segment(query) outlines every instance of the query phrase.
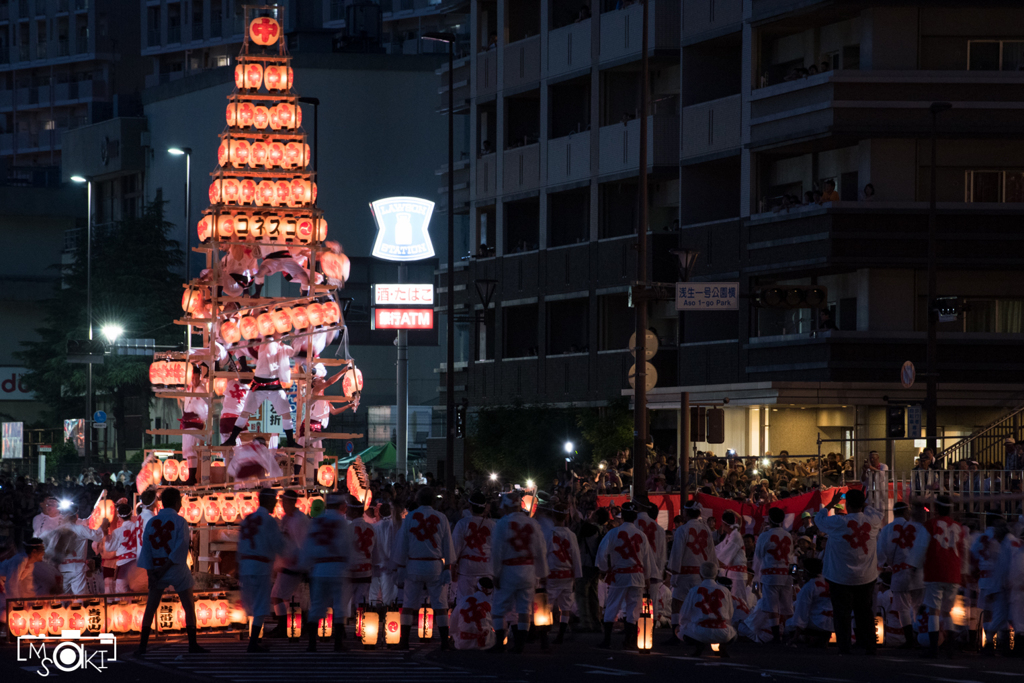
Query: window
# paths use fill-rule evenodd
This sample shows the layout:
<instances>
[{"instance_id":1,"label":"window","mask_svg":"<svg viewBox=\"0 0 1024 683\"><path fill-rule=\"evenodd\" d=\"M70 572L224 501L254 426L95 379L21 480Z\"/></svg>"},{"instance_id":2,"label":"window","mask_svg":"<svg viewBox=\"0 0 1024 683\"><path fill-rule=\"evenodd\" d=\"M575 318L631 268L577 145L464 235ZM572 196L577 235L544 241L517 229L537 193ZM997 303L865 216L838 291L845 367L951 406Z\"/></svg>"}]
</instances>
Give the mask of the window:
<instances>
[{"instance_id":1,"label":"window","mask_svg":"<svg viewBox=\"0 0 1024 683\"><path fill-rule=\"evenodd\" d=\"M629 337L635 329L633 309L629 306L627 293L602 295L599 298L598 311L599 319L598 328L599 341L598 350L618 350L628 348Z\"/></svg>"},{"instance_id":2,"label":"window","mask_svg":"<svg viewBox=\"0 0 1024 683\"><path fill-rule=\"evenodd\" d=\"M968 70L1003 71L1019 71L1024 69L1024 41L1016 40L973 40L968 42Z\"/></svg>"},{"instance_id":3,"label":"window","mask_svg":"<svg viewBox=\"0 0 1024 683\"><path fill-rule=\"evenodd\" d=\"M964 298L962 305L962 312L956 321L940 324L940 330L976 333L1024 333L1024 300L1014 299L980 298Z\"/></svg>"},{"instance_id":4,"label":"window","mask_svg":"<svg viewBox=\"0 0 1024 683\"><path fill-rule=\"evenodd\" d=\"M538 307L535 303L526 305L502 307L503 316L504 358L517 358L538 356L538 339L537 335Z\"/></svg>"},{"instance_id":5,"label":"window","mask_svg":"<svg viewBox=\"0 0 1024 683\"><path fill-rule=\"evenodd\" d=\"M1018 170L972 170L965 173L965 201L971 203L977 202L994 203L1019 203L1024 202L1024 171Z\"/></svg>"},{"instance_id":6,"label":"window","mask_svg":"<svg viewBox=\"0 0 1024 683\"><path fill-rule=\"evenodd\" d=\"M230 57L225 55L221 55L216 57L216 66L221 67L230 66Z\"/></svg>"},{"instance_id":7,"label":"window","mask_svg":"<svg viewBox=\"0 0 1024 683\"><path fill-rule=\"evenodd\" d=\"M546 304L547 314L547 330L548 336L547 355L557 355L589 351L589 298L580 298L576 299L551 301Z\"/></svg>"}]
</instances>

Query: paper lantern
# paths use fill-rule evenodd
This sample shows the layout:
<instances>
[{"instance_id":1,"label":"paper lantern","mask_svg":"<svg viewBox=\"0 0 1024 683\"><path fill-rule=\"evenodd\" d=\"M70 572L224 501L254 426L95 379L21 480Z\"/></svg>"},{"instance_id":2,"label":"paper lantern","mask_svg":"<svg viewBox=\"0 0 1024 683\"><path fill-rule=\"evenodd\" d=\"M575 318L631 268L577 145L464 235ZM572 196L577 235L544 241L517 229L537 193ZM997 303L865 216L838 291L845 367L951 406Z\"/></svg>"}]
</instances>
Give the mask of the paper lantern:
<instances>
[{"instance_id":1,"label":"paper lantern","mask_svg":"<svg viewBox=\"0 0 1024 683\"><path fill-rule=\"evenodd\" d=\"M232 103L227 104L225 115L226 124L230 127L235 127L237 123L237 103ZM237 73L237 67L236 69L236 75Z\"/></svg>"},{"instance_id":2,"label":"paper lantern","mask_svg":"<svg viewBox=\"0 0 1024 683\"><path fill-rule=\"evenodd\" d=\"M546 592L542 590L538 590L535 594L533 609L533 621L535 626L542 627L551 626L553 617L551 608Z\"/></svg>"},{"instance_id":3,"label":"paper lantern","mask_svg":"<svg viewBox=\"0 0 1024 683\"><path fill-rule=\"evenodd\" d=\"M246 63L244 70L244 87L247 89L257 89L261 86L263 78L263 67L257 63Z\"/></svg>"},{"instance_id":4,"label":"paper lantern","mask_svg":"<svg viewBox=\"0 0 1024 683\"><path fill-rule=\"evenodd\" d=\"M301 306L296 306L287 310L291 319L292 325L296 330L301 330L307 328L309 324L309 318L305 307Z\"/></svg>"},{"instance_id":5,"label":"paper lantern","mask_svg":"<svg viewBox=\"0 0 1024 683\"><path fill-rule=\"evenodd\" d=\"M161 483L163 472L162 464L159 460L151 461L148 466L152 474L152 480L155 485L159 485Z\"/></svg>"},{"instance_id":6,"label":"paper lantern","mask_svg":"<svg viewBox=\"0 0 1024 683\"><path fill-rule=\"evenodd\" d=\"M379 629L379 613L372 611L363 613L362 620L362 624L361 639L365 649L373 649L376 645L378 639Z\"/></svg>"},{"instance_id":7,"label":"paper lantern","mask_svg":"<svg viewBox=\"0 0 1024 683\"><path fill-rule=\"evenodd\" d=\"M279 65L269 65L265 68L264 79L264 84L268 90L284 90L287 82L287 76L286 67Z\"/></svg>"},{"instance_id":8,"label":"paper lantern","mask_svg":"<svg viewBox=\"0 0 1024 683\"><path fill-rule=\"evenodd\" d=\"M204 242L212 236L213 220L211 216L205 216L198 222L197 229L198 236L200 242Z\"/></svg>"},{"instance_id":9,"label":"paper lantern","mask_svg":"<svg viewBox=\"0 0 1024 683\"><path fill-rule=\"evenodd\" d=\"M296 235L301 241L306 242L312 241L315 234L316 226L313 218L303 217L305 218L299 218L296 223Z\"/></svg>"},{"instance_id":10,"label":"paper lantern","mask_svg":"<svg viewBox=\"0 0 1024 683\"><path fill-rule=\"evenodd\" d=\"M214 495L210 495L203 498L202 506L204 519L207 523L214 524L220 520L220 502L218 496Z\"/></svg>"},{"instance_id":11,"label":"paper lantern","mask_svg":"<svg viewBox=\"0 0 1024 683\"><path fill-rule=\"evenodd\" d=\"M637 646L640 652L650 652L653 644L653 632L655 620L653 613L653 603L650 596L644 596L642 606L641 613L637 623Z\"/></svg>"},{"instance_id":12,"label":"paper lantern","mask_svg":"<svg viewBox=\"0 0 1024 683\"><path fill-rule=\"evenodd\" d=\"M333 325L341 323L341 310L337 303L329 301L322 304L324 323L327 325Z\"/></svg>"},{"instance_id":13,"label":"paper lantern","mask_svg":"<svg viewBox=\"0 0 1024 683\"><path fill-rule=\"evenodd\" d=\"M224 167L230 162L230 148L229 141L225 139L226 140L222 140L218 148L218 165Z\"/></svg>"},{"instance_id":14,"label":"paper lantern","mask_svg":"<svg viewBox=\"0 0 1024 683\"><path fill-rule=\"evenodd\" d=\"M266 166L267 161L268 148L267 144L261 141L257 141L252 143L250 150L249 163L250 167L254 168Z\"/></svg>"},{"instance_id":15,"label":"paper lantern","mask_svg":"<svg viewBox=\"0 0 1024 683\"><path fill-rule=\"evenodd\" d=\"M231 612L230 605L224 600L215 601L214 610L213 622L215 626L228 626L231 622Z\"/></svg>"},{"instance_id":16,"label":"paper lantern","mask_svg":"<svg viewBox=\"0 0 1024 683\"><path fill-rule=\"evenodd\" d=\"M293 179L291 182L291 193L288 205L294 207L298 207L308 205L313 199L312 185L310 181L301 179Z\"/></svg>"},{"instance_id":17,"label":"paper lantern","mask_svg":"<svg viewBox=\"0 0 1024 683\"><path fill-rule=\"evenodd\" d=\"M287 334L292 328L291 318L285 309L277 309L270 314L276 333L281 334Z\"/></svg>"},{"instance_id":18,"label":"paper lantern","mask_svg":"<svg viewBox=\"0 0 1024 683\"><path fill-rule=\"evenodd\" d=\"M302 512L308 516L311 510L311 499L308 497L303 497L296 500L296 507Z\"/></svg>"},{"instance_id":19,"label":"paper lantern","mask_svg":"<svg viewBox=\"0 0 1024 683\"><path fill-rule=\"evenodd\" d=\"M179 462L173 458L169 458L163 462L163 477L166 481L171 482L177 481L179 477ZM185 470L187 473L187 465Z\"/></svg>"},{"instance_id":20,"label":"paper lantern","mask_svg":"<svg viewBox=\"0 0 1024 683\"><path fill-rule=\"evenodd\" d=\"M291 197L291 187L288 181L280 180L275 183L275 190L276 194L275 201L275 205L282 206L288 205Z\"/></svg>"},{"instance_id":21,"label":"paper lantern","mask_svg":"<svg viewBox=\"0 0 1024 683\"><path fill-rule=\"evenodd\" d=\"M385 617L385 643L389 645L399 644L401 635L400 622L400 612L396 611L387 611Z\"/></svg>"},{"instance_id":22,"label":"paper lantern","mask_svg":"<svg viewBox=\"0 0 1024 683\"><path fill-rule=\"evenodd\" d=\"M294 73L292 67L288 66L287 69L287 81L286 86L289 90L292 87L294 79ZM299 123L301 123L301 112L299 115Z\"/></svg>"},{"instance_id":23,"label":"paper lantern","mask_svg":"<svg viewBox=\"0 0 1024 683\"><path fill-rule=\"evenodd\" d=\"M333 631L333 608L328 608L325 617L318 620L317 629L318 636L324 640L331 638Z\"/></svg>"},{"instance_id":24,"label":"paper lantern","mask_svg":"<svg viewBox=\"0 0 1024 683\"><path fill-rule=\"evenodd\" d=\"M255 105L250 102L242 102L238 104L236 118L237 127L243 127L247 128L253 125L255 114Z\"/></svg>"},{"instance_id":25,"label":"paper lantern","mask_svg":"<svg viewBox=\"0 0 1024 683\"><path fill-rule=\"evenodd\" d=\"M294 142L290 142L285 145L285 152L284 157L285 161L284 168L295 168L304 165L304 152L302 143Z\"/></svg>"},{"instance_id":26,"label":"paper lantern","mask_svg":"<svg viewBox=\"0 0 1024 683\"><path fill-rule=\"evenodd\" d=\"M256 317L257 324L260 335L265 337L274 334L276 330L275 329L274 322L270 314L266 313L262 313Z\"/></svg>"},{"instance_id":27,"label":"paper lantern","mask_svg":"<svg viewBox=\"0 0 1024 683\"><path fill-rule=\"evenodd\" d=\"M316 240L322 241L326 239L328 232L328 224L326 220L327 219L319 218L316 225L317 229L317 235Z\"/></svg>"},{"instance_id":28,"label":"paper lantern","mask_svg":"<svg viewBox=\"0 0 1024 683\"><path fill-rule=\"evenodd\" d=\"M283 519L284 515L284 511L283 506L280 500L278 500L271 514L272 517L279 520Z\"/></svg>"},{"instance_id":29,"label":"paper lantern","mask_svg":"<svg viewBox=\"0 0 1024 683\"><path fill-rule=\"evenodd\" d=\"M230 345L238 343L241 339L241 335L238 324L236 322L229 320L222 323L220 329L222 338L225 343Z\"/></svg>"},{"instance_id":30,"label":"paper lantern","mask_svg":"<svg viewBox=\"0 0 1024 683\"><path fill-rule=\"evenodd\" d=\"M285 146L283 143L274 141L268 144L268 154L266 164L267 168L272 168L279 167L284 163Z\"/></svg>"},{"instance_id":31,"label":"paper lantern","mask_svg":"<svg viewBox=\"0 0 1024 683\"><path fill-rule=\"evenodd\" d=\"M288 603L288 607L286 625L286 634L289 639L297 639L301 636L302 628L302 614L299 603L293 601Z\"/></svg>"},{"instance_id":32,"label":"paper lantern","mask_svg":"<svg viewBox=\"0 0 1024 683\"><path fill-rule=\"evenodd\" d=\"M58 603L45 611L47 627L47 634L55 636L59 636L67 626L67 613L64 607Z\"/></svg>"},{"instance_id":33,"label":"paper lantern","mask_svg":"<svg viewBox=\"0 0 1024 683\"><path fill-rule=\"evenodd\" d=\"M221 239L226 239L232 237L234 234L234 217L230 214L220 214L217 219L217 227L218 237Z\"/></svg>"},{"instance_id":34,"label":"paper lantern","mask_svg":"<svg viewBox=\"0 0 1024 683\"><path fill-rule=\"evenodd\" d=\"M321 266L325 275L330 279L342 282L347 281L351 270L351 264L348 255L335 253L330 250L321 254L320 259Z\"/></svg>"},{"instance_id":35,"label":"paper lantern","mask_svg":"<svg viewBox=\"0 0 1024 683\"><path fill-rule=\"evenodd\" d=\"M875 636L875 644L880 645L884 643L885 633L884 622L884 618L879 615L874 616Z\"/></svg>"},{"instance_id":36,"label":"paper lantern","mask_svg":"<svg viewBox=\"0 0 1024 683\"><path fill-rule=\"evenodd\" d=\"M318 468L317 477L317 482L322 486L330 488L334 486L337 479L334 466L324 464Z\"/></svg>"},{"instance_id":37,"label":"paper lantern","mask_svg":"<svg viewBox=\"0 0 1024 683\"><path fill-rule=\"evenodd\" d=\"M323 318L324 314L322 305L317 303L311 303L306 308L307 315L309 319L310 324L315 327L319 326L323 324Z\"/></svg>"},{"instance_id":38,"label":"paper lantern","mask_svg":"<svg viewBox=\"0 0 1024 683\"><path fill-rule=\"evenodd\" d=\"M256 319L252 316L243 316L239 322L240 331L243 338L249 341L259 338L259 328Z\"/></svg>"},{"instance_id":39,"label":"paper lantern","mask_svg":"<svg viewBox=\"0 0 1024 683\"><path fill-rule=\"evenodd\" d=\"M182 307L183 311L191 313L195 311L202 306L204 297L202 289L198 287L190 286L185 288L182 298Z\"/></svg>"},{"instance_id":40,"label":"paper lantern","mask_svg":"<svg viewBox=\"0 0 1024 683\"><path fill-rule=\"evenodd\" d=\"M281 129L281 124L280 122L278 109L276 106L268 108L269 122L269 126L271 130L277 131Z\"/></svg>"},{"instance_id":41,"label":"paper lantern","mask_svg":"<svg viewBox=\"0 0 1024 683\"><path fill-rule=\"evenodd\" d=\"M20 637L28 634L29 621L30 617L30 612L23 608L17 608L10 611L8 618L8 628L11 636L16 637Z\"/></svg>"},{"instance_id":42,"label":"paper lantern","mask_svg":"<svg viewBox=\"0 0 1024 683\"><path fill-rule=\"evenodd\" d=\"M357 368L353 367L346 370L342 380L342 384L343 394L348 398L354 397L357 392L361 392L363 387L363 379L361 371Z\"/></svg>"},{"instance_id":43,"label":"paper lantern","mask_svg":"<svg viewBox=\"0 0 1024 683\"><path fill-rule=\"evenodd\" d=\"M265 180L259 183L257 187L256 198L256 206L271 206L276 205L276 189L273 181Z\"/></svg>"},{"instance_id":44,"label":"paper lantern","mask_svg":"<svg viewBox=\"0 0 1024 683\"><path fill-rule=\"evenodd\" d=\"M711 643L711 648L713 652L719 652L720 647L720 643Z\"/></svg>"},{"instance_id":45,"label":"paper lantern","mask_svg":"<svg viewBox=\"0 0 1024 683\"><path fill-rule=\"evenodd\" d=\"M131 631L141 632L145 614L145 604L141 603L135 603L130 605L131 623ZM184 622L183 610L182 611L182 625Z\"/></svg>"},{"instance_id":46,"label":"paper lantern","mask_svg":"<svg viewBox=\"0 0 1024 683\"><path fill-rule=\"evenodd\" d=\"M210 187L209 193L211 203L215 204L222 203L238 203L240 196L240 190L238 180L231 178L214 180Z\"/></svg>"},{"instance_id":47,"label":"paper lantern","mask_svg":"<svg viewBox=\"0 0 1024 683\"><path fill-rule=\"evenodd\" d=\"M197 623L197 626L210 626L214 625L214 604L208 600L196 600L194 606Z\"/></svg>"},{"instance_id":48,"label":"paper lantern","mask_svg":"<svg viewBox=\"0 0 1024 683\"><path fill-rule=\"evenodd\" d=\"M233 496L224 495L221 499L220 509L220 513L222 521L229 524L237 521L239 517L239 508Z\"/></svg>"},{"instance_id":49,"label":"paper lantern","mask_svg":"<svg viewBox=\"0 0 1024 683\"><path fill-rule=\"evenodd\" d=\"M260 46L267 46L272 45L277 42L281 34L281 28L279 23L273 18L266 16L255 18L250 24L249 31L250 40Z\"/></svg>"},{"instance_id":50,"label":"paper lantern","mask_svg":"<svg viewBox=\"0 0 1024 683\"><path fill-rule=\"evenodd\" d=\"M103 517L100 506L96 506L87 521L88 528L94 531L99 529L101 525Z\"/></svg>"},{"instance_id":51,"label":"paper lantern","mask_svg":"<svg viewBox=\"0 0 1024 683\"><path fill-rule=\"evenodd\" d=\"M84 631L88 630L88 623L87 616L81 604L77 604L68 608L67 615L68 621L67 628L71 630Z\"/></svg>"},{"instance_id":52,"label":"paper lantern","mask_svg":"<svg viewBox=\"0 0 1024 683\"><path fill-rule=\"evenodd\" d=\"M257 129L262 130L266 129L269 124L269 111L266 106L259 105L261 106L256 106L254 115L253 124Z\"/></svg>"},{"instance_id":53,"label":"paper lantern","mask_svg":"<svg viewBox=\"0 0 1024 683\"><path fill-rule=\"evenodd\" d=\"M149 375L151 383L155 386L180 387L191 384L192 374L192 364L185 361L158 360L150 364Z\"/></svg>"},{"instance_id":54,"label":"paper lantern","mask_svg":"<svg viewBox=\"0 0 1024 683\"><path fill-rule=\"evenodd\" d=\"M239 168L245 167L248 163L250 148L249 142L242 140L229 140L229 157L231 162L234 167Z\"/></svg>"},{"instance_id":55,"label":"paper lantern","mask_svg":"<svg viewBox=\"0 0 1024 683\"><path fill-rule=\"evenodd\" d=\"M294 129L296 120L295 109L295 105L288 103L282 103L277 105L278 117L281 127L287 129Z\"/></svg>"},{"instance_id":56,"label":"paper lantern","mask_svg":"<svg viewBox=\"0 0 1024 683\"><path fill-rule=\"evenodd\" d=\"M950 616L954 625L960 628L964 627L968 621L968 613L964 596L958 595L955 599L955 601L950 613Z\"/></svg>"},{"instance_id":57,"label":"paper lantern","mask_svg":"<svg viewBox=\"0 0 1024 683\"><path fill-rule=\"evenodd\" d=\"M426 641L432 639L434 618L433 610L428 606L422 606L418 613L418 621L417 634L421 640Z\"/></svg>"},{"instance_id":58,"label":"paper lantern","mask_svg":"<svg viewBox=\"0 0 1024 683\"><path fill-rule=\"evenodd\" d=\"M239 64L235 66L234 74L235 84L237 88L241 89L244 88L244 70L243 65Z\"/></svg>"},{"instance_id":59,"label":"paper lantern","mask_svg":"<svg viewBox=\"0 0 1024 683\"><path fill-rule=\"evenodd\" d=\"M201 521L203 511L201 501L195 498L190 498L182 502L181 514L189 524L196 525Z\"/></svg>"},{"instance_id":60,"label":"paper lantern","mask_svg":"<svg viewBox=\"0 0 1024 683\"><path fill-rule=\"evenodd\" d=\"M126 633L131 629L132 615L128 604L113 604L108 606L107 612L108 614L108 622L107 627L110 632L117 633Z\"/></svg>"},{"instance_id":61,"label":"paper lantern","mask_svg":"<svg viewBox=\"0 0 1024 683\"><path fill-rule=\"evenodd\" d=\"M254 494L248 493L236 497L236 501L238 505L240 516L244 518L255 512L258 507L258 502Z\"/></svg>"},{"instance_id":62,"label":"paper lantern","mask_svg":"<svg viewBox=\"0 0 1024 683\"><path fill-rule=\"evenodd\" d=\"M242 180L239 182L240 192L240 203L246 204L250 204L254 203L257 185L254 180L247 178Z\"/></svg>"}]
</instances>

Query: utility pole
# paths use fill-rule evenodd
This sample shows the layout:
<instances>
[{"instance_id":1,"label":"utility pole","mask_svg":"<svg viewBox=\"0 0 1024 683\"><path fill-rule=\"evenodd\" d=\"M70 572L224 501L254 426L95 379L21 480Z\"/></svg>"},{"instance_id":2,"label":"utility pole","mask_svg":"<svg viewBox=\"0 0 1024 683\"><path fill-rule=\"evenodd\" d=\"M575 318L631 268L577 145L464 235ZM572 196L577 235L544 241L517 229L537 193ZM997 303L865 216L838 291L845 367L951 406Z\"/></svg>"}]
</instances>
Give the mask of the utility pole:
<instances>
[{"instance_id":1,"label":"utility pole","mask_svg":"<svg viewBox=\"0 0 1024 683\"><path fill-rule=\"evenodd\" d=\"M927 246L927 267L928 289L927 318L928 322L926 359L927 365L926 390L927 418L927 445L937 456L937 321L936 299L937 295L936 230L936 201L937 155L936 146L938 114L953 107L949 102L934 102L930 105L931 121L930 137L931 141L930 195L928 219Z\"/></svg>"},{"instance_id":2,"label":"utility pole","mask_svg":"<svg viewBox=\"0 0 1024 683\"><path fill-rule=\"evenodd\" d=\"M648 139L649 62L648 1L642 0L642 42L639 162L638 187L639 215L637 233L637 263L636 282L633 288L633 301L635 312L635 367L633 475L633 497L638 498L646 495L647 464L646 459L647 446L646 363L646 334L648 326L648 316L647 305L649 288L647 269L647 239L648 205L647 177Z\"/></svg>"}]
</instances>

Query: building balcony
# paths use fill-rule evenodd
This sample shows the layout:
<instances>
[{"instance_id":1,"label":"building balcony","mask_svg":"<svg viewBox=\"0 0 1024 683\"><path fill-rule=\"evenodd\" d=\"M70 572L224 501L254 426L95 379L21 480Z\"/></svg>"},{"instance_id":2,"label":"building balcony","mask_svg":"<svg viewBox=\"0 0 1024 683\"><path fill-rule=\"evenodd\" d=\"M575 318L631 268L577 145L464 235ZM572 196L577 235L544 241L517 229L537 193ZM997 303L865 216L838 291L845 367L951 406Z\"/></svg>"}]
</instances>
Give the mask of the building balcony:
<instances>
[{"instance_id":1,"label":"building balcony","mask_svg":"<svg viewBox=\"0 0 1024 683\"><path fill-rule=\"evenodd\" d=\"M926 268L927 262L928 202L834 202L823 206L801 207L795 211L752 215L746 225L747 235L745 267L760 274L867 268ZM937 206L936 233L937 261L941 269L1018 269L1024 266L1024 252L1010 245L1024 246L1024 237L1019 230L1024 204L942 203Z\"/></svg>"},{"instance_id":2,"label":"building balcony","mask_svg":"<svg viewBox=\"0 0 1024 683\"><path fill-rule=\"evenodd\" d=\"M470 196L470 164L468 159L455 160L454 167L454 196L455 214L467 213ZM438 213L447 213L448 187L448 165L446 163L436 168L435 173L440 183L437 190L438 196L437 207Z\"/></svg>"},{"instance_id":3,"label":"building balcony","mask_svg":"<svg viewBox=\"0 0 1024 683\"><path fill-rule=\"evenodd\" d=\"M468 110L470 99L470 58L454 60L454 66L452 77L454 110L457 114ZM442 113L447 113L449 104L449 82L448 65L446 61L442 66L438 68L435 72L438 77L438 87L437 112Z\"/></svg>"},{"instance_id":4,"label":"building balcony","mask_svg":"<svg viewBox=\"0 0 1024 683\"><path fill-rule=\"evenodd\" d=\"M682 138L680 155L683 160L737 153L742 144L741 125L742 121L741 104L741 94L731 96L682 108Z\"/></svg>"},{"instance_id":5,"label":"building balcony","mask_svg":"<svg viewBox=\"0 0 1024 683\"><path fill-rule=\"evenodd\" d=\"M600 17L600 64L605 65L611 63L625 63L640 58L642 47L642 3L635 4L620 10L602 13ZM680 48L680 13L678 0L649 0L648 49L654 51L678 52Z\"/></svg>"},{"instance_id":6,"label":"building balcony","mask_svg":"<svg viewBox=\"0 0 1024 683\"><path fill-rule=\"evenodd\" d=\"M540 143L505 150L503 154L503 193L513 193L537 189L540 184Z\"/></svg>"},{"instance_id":7,"label":"building balcony","mask_svg":"<svg viewBox=\"0 0 1024 683\"><path fill-rule=\"evenodd\" d=\"M547 68L547 76L554 77L589 68L591 64L591 28L593 19L587 19L581 22L550 31L548 35Z\"/></svg>"},{"instance_id":8,"label":"building balcony","mask_svg":"<svg viewBox=\"0 0 1024 683\"><path fill-rule=\"evenodd\" d=\"M543 360L544 393L545 399L548 403L555 403L576 402L587 399L591 391L591 355L586 352L558 355L548 355Z\"/></svg>"},{"instance_id":9,"label":"building balcony","mask_svg":"<svg viewBox=\"0 0 1024 683\"><path fill-rule=\"evenodd\" d=\"M548 173L547 179L548 185L555 185L589 178L591 173L591 153L590 144L591 138L589 130L548 141L547 167Z\"/></svg>"},{"instance_id":10,"label":"building balcony","mask_svg":"<svg viewBox=\"0 0 1024 683\"><path fill-rule=\"evenodd\" d=\"M591 271L591 257L595 248L590 241L578 244L558 247L549 247L545 252L542 277L544 294L551 295L574 292L589 288L591 279L599 275L596 271Z\"/></svg>"},{"instance_id":11,"label":"building balcony","mask_svg":"<svg viewBox=\"0 0 1024 683\"><path fill-rule=\"evenodd\" d=\"M941 115L942 131L961 131L972 134L1014 135L1019 129L1020 76L1015 72L947 71L879 71L837 70L754 90L750 96L751 118L750 144L753 149L774 147L825 135L849 135L853 140L872 135L927 135L931 127L930 103L938 101L951 102L955 108Z\"/></svg>"},{"instance_id":12,"label":"building balcony","mask_svg":"<svg viewBox=\"0 0 1024 683\"><path fill-rule=\"evenodd\" d=\"M527 87L539 81L541 73L540 47L541 41L540 35L527 38L507 45L504 49L504 82L502 87L506 90Z\"/></svg>"},{"instance_id":13,"label":"building balcony","mask_svg":"<svg viewBox=\"0 0 1024 683\"><path fill-rule=\"evenodd\" d=\"M682 0L682 44L693 44L702 40L741 30L743 15L743 0Z\"/></svg>"},{"instance_id":14,"label":"building balcony","mask_svg":"<svg viewBox=\"0 0 1024 683\"><path fill-rule=\"evenodd\" d=\"M476 96L480 98L495 95L497 91L497 59L498 55L496 50L490 50L485 52L481 52L477 54L476 79Z\"/></svg>"},{"instance_id":15,"label":"building balcony","mask_svg":"<svg viewBox=\"0 0 1024 683\"><path fill-rule=\"evenodd\" d=\"M603 175L639 171L640 119L634 119L624 123L617 123L600 128L600 156L599 173ZM648 166L677 166L679 155L679 117L668 115L648 116L647 144Z\"/></svg>"},{"instance_id":16,"label":"building balcony","mask_svg":"<svg viewBox=\"0 0 1024 683\"><path fill-rule=\"evenodd\" d=\"M497 154L493 153L478 157L476 164L476 182L473 190L475 198L481 198L494 196L497 192Z\"/></svg>"}]
</instances>

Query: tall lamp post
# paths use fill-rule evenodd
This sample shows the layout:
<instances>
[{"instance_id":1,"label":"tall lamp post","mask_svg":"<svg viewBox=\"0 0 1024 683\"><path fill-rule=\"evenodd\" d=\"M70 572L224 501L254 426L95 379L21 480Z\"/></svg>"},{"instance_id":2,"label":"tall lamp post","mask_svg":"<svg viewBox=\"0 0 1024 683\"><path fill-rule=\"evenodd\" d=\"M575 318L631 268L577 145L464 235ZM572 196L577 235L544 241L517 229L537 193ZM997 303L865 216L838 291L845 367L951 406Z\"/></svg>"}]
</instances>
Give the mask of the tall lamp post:
<instances>
[{"instance_id":1,"label":"tall lamp post","mask_svg":"<svg viewBox=\"0 0 1024 683\"><path fill-rule=\"evenodd\" d=\"M937 312L936 308L937 286L936 243L935 237L936 229L936 169L937 157L936 146L938 114L953 108L950 102L934 102L930 105L931 121L930 137L931 147L930 193L927 240L928 308L927 312L928 318L926 359L927 365L926 390L927 418L927 445L937 456Z\"/></svg>"},{"instance_id":2,"label":"tall lamp post","mask_svg":"<svg viewBox=\"0 0 1024 683\"><path fill-rule=\"evenodd\" d=\"M191 208L191 185L190 181L191 175L190 171L192 150L188 147L180 148L174 147L168 149L168 153L175 156L185 156L186 160L185 195L185 243L184 247L185 267L185 281L187 285L191 280ZM191 325L187 325L186 330L186 347L191 350Z\"/></svg>"},{"instance_id":3,"label":"tall lamp post","mask_svg":"<svg viewBox=\"0 0 1024 683\"><path fill-rule=\"evenodd\" d=\"M455 416L454 375L454 341L455 331L454 308L454 153L453 145L454 135L454 112L453 71L455 34L448 32L431 32L423 35L423 39L447 43L448 53L448 182L447 205L448 232L447 243L447 291L446 295L447 319L446 393L446 445L445 478L447 490L453 490L455 485L454 466Z\"/></svg>"},{"instance_id":4,"label":"tall lamp post","mask_svg":"<svg viewBox=\"0 0 1024 683\"><path fill-rule=\"evenodd\" d=\"M634 403L633 494L634 498L646 496L648 427L647 423L646 352L646 336L648 324L647 304L651 290L647 278L647 224L648 220L647 155L649 92L649 65L648 0L642 0L642 31L640 131L638 189L639 214L637 244L637 269L633 300L635 309L635 336L636 340L635 361Z\"/></svg>"},{"instance_id":5,"label":"tall lamp post","mask_svg":"<svg viewBox=\"0 0 1024 683\"><path fill-rule=\"evenodd\" d=\"M71 177L72 182L85 183L87 187L87 229L86 242L87 246L86 263L87 276L86 291L86 313L88 328L88 338L91 343L93 339L93 327L92 304L91 274L92 230L92 178L76 175ZM92 362L87 363L85 401L84 438L84 467L89 467L91 463L92 439L92 389L93 379Z\"/></svg>"}]
</instances>

